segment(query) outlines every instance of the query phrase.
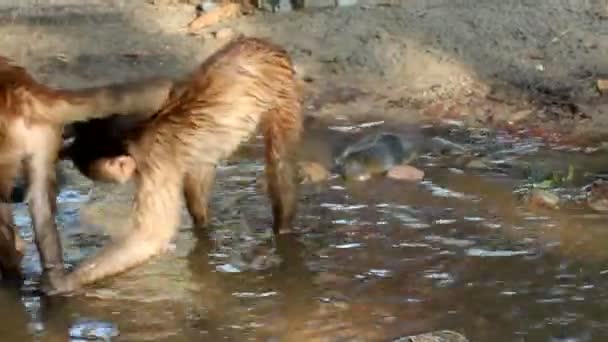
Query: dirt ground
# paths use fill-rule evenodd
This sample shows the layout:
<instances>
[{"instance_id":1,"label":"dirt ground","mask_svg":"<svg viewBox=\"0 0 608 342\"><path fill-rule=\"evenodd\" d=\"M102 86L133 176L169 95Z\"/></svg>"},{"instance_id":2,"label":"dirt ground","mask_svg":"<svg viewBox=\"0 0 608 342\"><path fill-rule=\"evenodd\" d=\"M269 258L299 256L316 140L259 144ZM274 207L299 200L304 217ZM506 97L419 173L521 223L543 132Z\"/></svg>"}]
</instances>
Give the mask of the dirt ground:
<instances>
[{"instance_id":1,"label":"dirt ground","mask_svg":"<svg viewBox=\"0 0 608 342\"><path fill-rule=\"evenodd\" d=\"M375 7L357 6L334 9L305 10L282 14L260 12L227 21L192 34L184 33L184 28L195 16L195 6L175 1L111 0L29 0L11 1L1 0L0 5L0 52L22 63L40 80L56 86L77 87L155 75L178 76L196 65L233 35L238 33L269 38L287 48L295 60L299 74L308 81L307 115L332 120L361 121L377 117L414 122L444 117L482 125L512 121L541 123L542 127L601 138L608 135L608 98L596 89L597 78L608 78L608 2L604 0L507 1L499 0L415 0L391 1L395 5Z\"/></svg>"}]
</instances>

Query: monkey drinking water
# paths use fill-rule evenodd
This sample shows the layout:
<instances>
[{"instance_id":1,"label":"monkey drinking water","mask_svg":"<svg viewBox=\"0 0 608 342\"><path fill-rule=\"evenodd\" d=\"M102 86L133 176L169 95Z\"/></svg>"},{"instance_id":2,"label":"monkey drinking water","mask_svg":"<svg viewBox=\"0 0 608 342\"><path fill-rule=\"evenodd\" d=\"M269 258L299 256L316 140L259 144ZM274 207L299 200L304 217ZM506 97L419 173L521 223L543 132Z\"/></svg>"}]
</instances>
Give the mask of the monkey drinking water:
<instances>
[{"instance_id":1,"label":"monkey drinking water","mask_svg":"<svg viewBox=\"0 0 608 342\"><path fill-rule=\"evenodd\" d=\"M211 56L193 72L175 85L166 104L148 120L130 130L122 141L124 150L113 157L132 158L135 167L130 170L137 186L127 236L106 246L96 255L84 261L57 287L49 289L50 293L63 293L72 291L82 286L125 271L164 251L175 234L180 221L181 201L184 197L190 214L197 225L204 225L208 221L207 202L215 174L216 164L229 156L260 127L264 136L265 148L266 173L273 214L273 231L277 234L290 231L296 211L297 184L294 171L293 148L299 141L302 128L300 102L292 62L286 51L276 45L260 39L240 37L229 43ZM79 168L94 177L89 165L76 163ZM112 156L104 156L103 162L112 162ZM74 143L78 145L78 135Z\"/></svg>"}]
</instances>

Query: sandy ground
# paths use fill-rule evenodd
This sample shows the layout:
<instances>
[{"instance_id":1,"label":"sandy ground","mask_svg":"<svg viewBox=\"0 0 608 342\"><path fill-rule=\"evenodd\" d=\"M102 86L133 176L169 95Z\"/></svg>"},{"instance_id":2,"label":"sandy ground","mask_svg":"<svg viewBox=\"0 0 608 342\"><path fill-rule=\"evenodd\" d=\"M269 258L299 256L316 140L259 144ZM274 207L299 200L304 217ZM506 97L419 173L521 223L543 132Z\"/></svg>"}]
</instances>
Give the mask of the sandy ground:
<instances>
[{"instance_id":1,"label":"sandy ground","mask_svg":"<svg viewBox=\"0 0 608 342\"><path fill-rule=\"evenodd\" d=\"M230 33L241 33L269 38L286 47L294 58L300 75L310 81L306 107L308 115L335 120L368 120L375 116L413 122L444 117L485 125L495 122L530 120L571 132L589 134L602 137L608 133L608 98L601 96L595 86L596 79L608 76L608 2L604 0L507 1L501 0L414 0L392 1L396 5L377 7L358 6L338 9L306 10L283 14L257 12L205 29L193 36L182 30L195 15L194 6L177 1L109 0L28 0L12 1L0 0L0 52L22 63L40 80L56 86L77 87L156 75L177 76L193 67L225 42Z\"/></svg>"}]
</instances>

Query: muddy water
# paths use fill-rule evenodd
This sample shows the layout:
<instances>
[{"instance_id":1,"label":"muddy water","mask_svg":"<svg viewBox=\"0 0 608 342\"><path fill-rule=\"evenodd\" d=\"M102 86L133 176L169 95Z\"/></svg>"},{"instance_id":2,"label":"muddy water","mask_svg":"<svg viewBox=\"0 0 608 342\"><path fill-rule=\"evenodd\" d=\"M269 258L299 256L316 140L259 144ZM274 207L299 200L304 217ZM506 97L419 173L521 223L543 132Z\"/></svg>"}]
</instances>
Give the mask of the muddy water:
<instances>
[{"instance_id":1,"label":"muddy water","mask_svg":"<svg viewBox=\"0 0 608 342\"><path fill-rule=\"evenodd\" d=\"M474 341L600 341L608 338L608 231L605 217L586 209L578 188L587 181L581 177L558 193L565 201L559 210L531 210L518 199L517 192L528 180L512 169L477 171L460 167L458 158L439 157L423 153L415 164L426 172L425 180L417 185L383 178L348 185L336 177L324 185L302 187L298 235L271 239L268 203L256 180L262 175L259 143L254 143L237 158L221 167L213 198L213 225L206 232L192 230L186 213L173 252L83 294L66 298L47 298L37 295L38 261L25 208L17 207L17 220L30 247L24 265L28 278L20 293L0 290L0 333L4 341L76 341L94 338L117 341L379 341L432 330L449 329L459 331ZM75 264L106 241L105 231L120 236L132 194L130 187L95 186L73 171L67 170L72 182L62 190L59 200L67 264ZM423 147L434 133L467 144L467 148L499 151L500 159L535 164L532 168L559 168L571 163L590 172L601 173L606 156L551 151L533 139L517 139L500 132L473 139L444 130L402 127L391 130L404 132ZM301 156L327 163L335 153L359 136L385 127L380 126L358 130L310 128Z\"/></svg>"}]
</instances>

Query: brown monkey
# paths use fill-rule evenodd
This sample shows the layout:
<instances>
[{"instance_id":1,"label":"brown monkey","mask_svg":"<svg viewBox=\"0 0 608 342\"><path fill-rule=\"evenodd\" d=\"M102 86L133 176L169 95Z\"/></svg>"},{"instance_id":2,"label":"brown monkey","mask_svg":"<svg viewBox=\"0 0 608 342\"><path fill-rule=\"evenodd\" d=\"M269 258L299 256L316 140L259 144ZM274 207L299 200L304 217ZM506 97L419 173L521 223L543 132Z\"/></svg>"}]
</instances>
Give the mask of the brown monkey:
<instances>
[{"instance_id":1,"label":"brown monkey","mask_svg":"<svg viewBox=\"0 0 608 342\"><path fill-rule=\"evenodd\" d=\"M299 141L302 127L301 106L291 59L285 50L267 41L255 38L238 37L215 53L174 88L166 104L150 119L132 129L124 140L125 152L122 156L134 160L134 179L136 183L136 193L130 221L129 231L125 237L106 246L95 256L84 261L55 288L46 290L50 293L66 293L104 278L121 273L144 262L165 250L176 231L179 224L182 193L190 214L198 226L207 223L207 201L214 176L216 163L232 154L243 141L247 139L261 126L265 142L266 171L273 215L273 230L276 234L289 231L295 217L297 184L295 177L292 148Z\"/></svg>"},{"instance_id":2,"label":"brown monkey","mask_svg":"<svg viewBox=\"0 0 608 342\"><path fill-rule=\"evenodd\" d=\"M136 113L148 114L155 112L166 100L173 81L161 79L96 87L77 90L57 89L48 87L36 81L24 68L17 65L7 58L0 57L0 268L3 276L10 274L20 276L20 262L21 256L18 250L19 239L15 231L10 203L15 179L21 177L25 178L27 185L26 197L33 223L36 243L40 256L44 282L52 282L63 276L64 269L62 251L58 231L55 223L56 201L56 163L62 143L62 130L65 123L82 121L97 117L103 117L115 113L131 114Z\"/></svg>"}]
</instances>

